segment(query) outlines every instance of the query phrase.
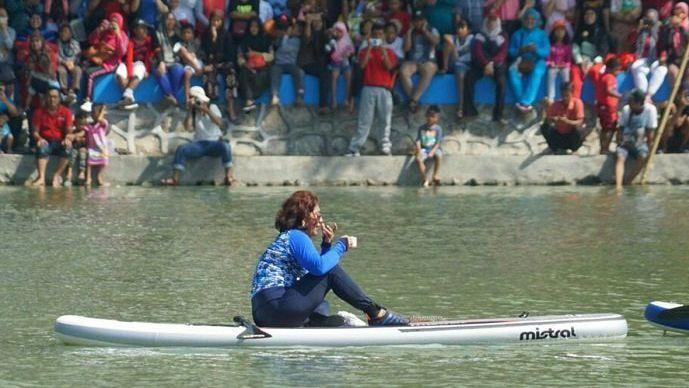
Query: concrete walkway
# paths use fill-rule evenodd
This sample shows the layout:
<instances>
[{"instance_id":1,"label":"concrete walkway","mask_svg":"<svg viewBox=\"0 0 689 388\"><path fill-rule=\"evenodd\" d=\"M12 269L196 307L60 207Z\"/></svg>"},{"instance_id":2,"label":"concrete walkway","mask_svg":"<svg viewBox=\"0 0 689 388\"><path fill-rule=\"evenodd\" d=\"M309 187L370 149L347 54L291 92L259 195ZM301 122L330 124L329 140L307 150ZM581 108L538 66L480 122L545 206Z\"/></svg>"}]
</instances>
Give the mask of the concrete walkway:
<instances>
[{"instance_id":1,"label":"concrete walkway","mask_svg":"<svg viewBox=\"0 0 689 388\"><path fill-rule=\"evenodd\" d=\"M250 185L417 185L419 181L418 171L413 158L408 156L317 157L301 156L255 156L235 158L235 175L241 184ZM442 184L471 185L530 185L611 183L614 161L612 157L600 156L473 156L445 156L441 170ZM135 156L112 156L107 171L108 181L118 184L142 185L155 184L170 174L171 157ZM654 184L689 184L689 155L685 154L657 155L647 182ZM29 179L35 177L35 158L29 155L0 155L0 183L11 184L23 184ZM223 170L218 160L204 158L190 164L183 176L183 184L191 184L222 182ZM56 161L50 160L49 174Z\"/></svg>"}]
</instances>

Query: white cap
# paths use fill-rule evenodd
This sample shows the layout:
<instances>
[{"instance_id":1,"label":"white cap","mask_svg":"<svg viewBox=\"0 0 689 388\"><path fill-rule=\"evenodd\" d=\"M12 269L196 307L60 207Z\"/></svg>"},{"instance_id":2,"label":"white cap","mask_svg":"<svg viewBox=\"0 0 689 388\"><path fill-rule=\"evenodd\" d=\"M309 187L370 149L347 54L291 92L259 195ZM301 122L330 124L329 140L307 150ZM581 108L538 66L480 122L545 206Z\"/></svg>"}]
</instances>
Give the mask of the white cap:
<instances>
[{"instance_id":1,"label":"white cap","mask_svg":"<svg viewBox=\"0 0 689 388\"><path fill-rule=\"evenodd\" d=\"M190 96L195 98L204 103L208 103L210 100L206 95L204 90L202 87L198 86L194 86L190 88L189 92Z\"/></svg>"}]
</instances>

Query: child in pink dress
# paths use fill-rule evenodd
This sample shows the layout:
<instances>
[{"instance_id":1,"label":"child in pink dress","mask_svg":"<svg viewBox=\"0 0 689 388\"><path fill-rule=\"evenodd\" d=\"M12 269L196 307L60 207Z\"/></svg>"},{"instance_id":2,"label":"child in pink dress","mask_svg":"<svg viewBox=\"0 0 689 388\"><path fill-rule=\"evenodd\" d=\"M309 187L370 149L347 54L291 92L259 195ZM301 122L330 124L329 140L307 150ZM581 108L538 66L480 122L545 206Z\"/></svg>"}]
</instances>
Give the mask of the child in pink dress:
<instances>
[{"instance_id":1,"label":"child in pink dress","mask_svg":"<svg viewBox=\"0 0 689 388\"><path fill-rule=\"evenodd\" d=\"M352 70L350 66L350 57L355 53L355 49L348 32L346 25L342 22L336 22L330 32L332 36L332 40L328 44L326 48L330 50L330 59L328 67L331 72L332 92L332 107L334 111L337 107L337 81L340 74L343 74L345 79L345 104L350 111L354 111L354 104L351 95L351 82Z\"/></svg>"},{"instance_id":2,"label":"child in pink dress","mask_svg":"<svg viewBox=\"0 0 689 388\"><path fill-rule=\"evenodd\" d=\"M550 55L547 59L546 63L548 67L547 74L547 96L546 103L550 104L554 102L556 91L557 76L559 75L562 84L570 82L570 72L572 61L572 45L570 44L565 22L561 19L553 23L553 29L550 35L551 45Z\"/></svg>"},{"instance_id":3,"label":"child in pink dress","mask_svg":"<svg viewBox=\"0 0 689 388\"><path fill-rule=\"evenodd\" d=\"M93 122L85 127L88 156L87 158L88 172L86 186L90 186L95 173L98 185L101 186L107 186L105 179L104 170L108 163L108 144L107 135L109 128L109 124L105 117L106 112L105 105L99 104L93 105L92 112L92 116Z\"/></svg>"}]
</instances>

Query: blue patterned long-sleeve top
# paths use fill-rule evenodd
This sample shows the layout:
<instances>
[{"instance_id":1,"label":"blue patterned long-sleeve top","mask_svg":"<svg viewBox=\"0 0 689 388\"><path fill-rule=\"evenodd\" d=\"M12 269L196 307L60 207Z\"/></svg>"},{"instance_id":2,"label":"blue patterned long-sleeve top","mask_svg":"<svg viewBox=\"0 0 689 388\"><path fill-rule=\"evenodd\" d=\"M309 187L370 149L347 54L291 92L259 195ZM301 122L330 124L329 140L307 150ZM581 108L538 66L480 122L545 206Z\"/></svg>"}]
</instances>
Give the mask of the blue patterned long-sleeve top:
<instances>
[{"instance_id":1,"label":"blue patterned long-sleeve top","mask_svg":"<svg viewBox=\"0 0 689 388\"><path fill-rule=\"evenodd\" d=\"M301 230L293 229L288 231L280 233L274 242L270 244L266 250L259 259L252 283L252 296L265 289L277 287L289 288L295 284L297 280L308 273L318 276L322 276L327 273L338 264L341 258L347 250L347 245L343 240L339 240L333 245L323 244L320 254L315 248L309 236Z\"/></svg>"},{"instance_id":2,"label":"blue patterned long-sleeve top","mask_svg":"<svg viewBox=\"0 0 689 388\"><path fill-rule=\"evenodd\" d=\"M508 51L509 56L513 58L519 57L536 62L545 60L550 53L550 43L547 34L541 28L536 28L529 30L522 28L514 33L510 39ZM520 48L530 44L534 44L536 48L534 51L530 52L519 53Z\"/></svg>"}]
</instances>

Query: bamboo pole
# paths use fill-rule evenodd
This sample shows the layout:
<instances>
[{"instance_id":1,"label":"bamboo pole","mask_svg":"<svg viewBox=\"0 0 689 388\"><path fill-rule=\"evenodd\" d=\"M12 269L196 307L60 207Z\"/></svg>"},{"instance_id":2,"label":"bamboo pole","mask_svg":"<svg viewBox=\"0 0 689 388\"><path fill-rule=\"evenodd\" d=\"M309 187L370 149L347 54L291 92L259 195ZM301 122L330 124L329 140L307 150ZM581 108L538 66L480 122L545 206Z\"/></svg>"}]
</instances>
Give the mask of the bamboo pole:
<instances>
[{"instance_id":1,"label":"bamboo pole","mask_svg":"<svg viewBox=\"0 0 689 388\"><path fill-rule=\"evenodd\" d=\"M689 47L685 46L685 48L680 68L669 98L667 107L664 112L659 126L654 137L654 142L651 149L643 170L640 182L643 186L646 182L648 172L652 165L653 158L657 151L660 142L670 117L671 106L673 105L683 79L689 58Z\"/></svg>"}]
</instances>

